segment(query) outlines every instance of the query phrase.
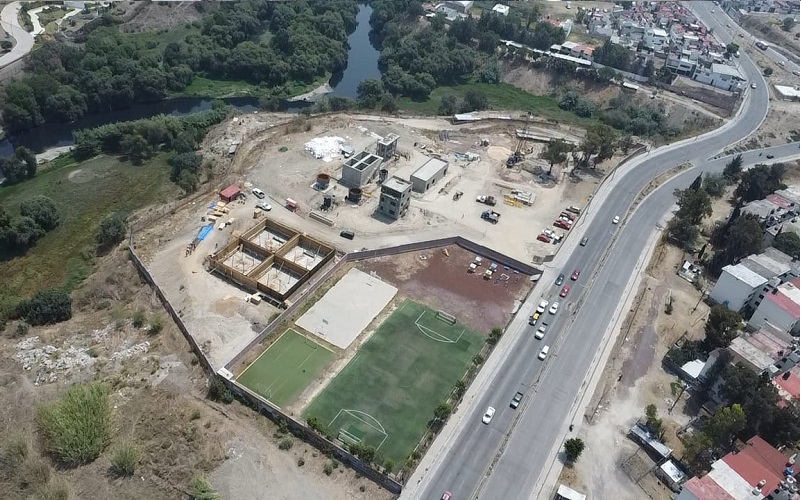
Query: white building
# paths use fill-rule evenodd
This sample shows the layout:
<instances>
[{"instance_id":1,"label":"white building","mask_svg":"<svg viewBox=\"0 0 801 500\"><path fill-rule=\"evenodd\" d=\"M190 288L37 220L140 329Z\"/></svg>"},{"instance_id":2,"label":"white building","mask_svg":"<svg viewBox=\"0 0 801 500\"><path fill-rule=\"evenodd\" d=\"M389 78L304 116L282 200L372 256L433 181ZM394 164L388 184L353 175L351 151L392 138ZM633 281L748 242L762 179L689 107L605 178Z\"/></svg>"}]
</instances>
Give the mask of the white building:
<instances>
[{"instance_id":1,"label":"white building","mask_svg":"<svg viewBox=\"0 0 801 500\"><path fill-rule=\"evenodd\" d=\"M507 17L510 11L510 7L506 5L500 4L496 4L492 9L493 12L500 14Z\"/></svg>"},{"instance_id":2,"label":"white building","mask_svg":"<svg viewBox=\"0 0 801 500\"><path fill-rule=\"evenodd\" d=\"M701 83L709 85L722 90L731 91L738 91L743 89L746 80L735 67L726 65L713 63L710 67L698 67L693 77L693 79Z\"/></svg>"},{"instance_id":3,"label":"white building","mask_svg":"<svg viewBox=\"0 0 801 500\"><path fill-rule=\"evenodd\" d=\"M665 65L670 71L679 75L690 77L696 72L697 62L683 57L680 58L673 55L667 57Z\"/></svg>"},{"instance_id":4,"label":"white building","mask_svg":"<svg viewBox=\"0 0 801 500\"><path fill-rule=\"evenodd\" d=\"M668 34L665 30L658 28L646 28L643 39L644 46L654 51L662 51L664 47L669 45L669 39Z\"/></svg>"},{"instance_id":5,"label":"white building","mask_svg":"<svg viewBox=\"0 0 801 500\"><path fill-rule=\"evenodd\" d=\"M768 279L749 269L741 263L734 265L728 265L723 268L720 277L709 295L710 299L734 311L740 311L751 302L761 288L768 283Z\"/></svg>"},{"instance_id":6,"label":"white building","mask_svg":"<svg viewBox=\"0 0 801 500\"><path fill-rule=\"evenodd\" d=\"M445 6L463 14L468 14L470 10L473 6L475 2L468 0L463 0L459 1L448 1L444 2Z\"/></svg>"},{"instance_id":7,"label":"white building","mask_svg":"<svg viewBox=\"0 0 801 500\"><path fill-rule=\"evenodd\" d=\"M766 323L771 325L785 333L798 334L799 330L799 304L801 300L801 293L798 287L800 281L796 278L790 282L784 283L775 288L769 293L765 294L764 298L760 303L748 323L749 327L757 329Z\"/></svg>"}]
</instances>

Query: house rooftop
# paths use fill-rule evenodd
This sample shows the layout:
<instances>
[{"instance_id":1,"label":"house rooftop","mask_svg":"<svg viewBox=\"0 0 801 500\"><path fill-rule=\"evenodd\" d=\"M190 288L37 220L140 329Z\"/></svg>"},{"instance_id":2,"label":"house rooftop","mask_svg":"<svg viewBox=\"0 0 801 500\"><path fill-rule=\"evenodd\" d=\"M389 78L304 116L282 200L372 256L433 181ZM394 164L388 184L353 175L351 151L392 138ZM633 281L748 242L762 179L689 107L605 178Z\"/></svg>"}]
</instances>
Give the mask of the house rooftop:
<instances>
[{"instance_id":1,"label":"house rooftop","mask_svg":"<svg viewBox=\"0 0 801 500\"><path fill-rule=\"evenodd\" d=\"M772 356L763 351L760 347L750 343L746 337L741 336L732 340L728 348L733 353L739 356L753 366L757 371L761 372L774 364L775 360Z\"/></svg>"},{"instance_id":2,"label":"house rooftop","mask_svg":"<svg viewBox=\"0 0 801 500\"><path fill-rule=\"evenodd\" d=\"M774 385L778 388L781 395L790 399L794 399L797 403L801 397L801 377L799 377L799 367L797 364L789 371L783 374L777 375L773 380Z\"/></svg>"},{"instance_id":3,"label":"house rooftop","mask_svg":"<svg viewBox=\"0 0 801 500\"><path fill-rule=\"evenodd\" d=\"M747 441L747 447L736 453L730 453L721 459L726 463L749 484L755 486L761 481L766 481L765 485L761 490L763 495L767 495L775 489L784 478L784 474L788 464L788 458L759 436L756 436ZM798 464L792 466L793 475L798 473Z\"/></svg>"},{"instance_id":4,"label":"house rooftop","mask_svg":"<svg viewBox=\"0 0 801 500\"><path fill-rule=\"evenodd\" d=\"M739 71L734 67L722 64L713 63L711 67L712 72L723 75L726 75L743 80L745 80Z\"/></svg>"},{"instance_id":5,"label":"house rooftop","mask_svg":"<svg viewBox=\"0 0 801 500\"><path fill-rule=\"evenodd\" d=\"M722 269L727 272L738 280L747 284L752 288L757 288L763 285L767 282L767 278L747 267L742 262L736 265L727 265Z\"/></svg>"},{"instance_id":6,"label":"house rooftop","mask_svg":"<svg viewBox=\"0 0 801 500\"><path fill-rule=\"evenodd\" d=\"M801 291L790 283L783 283L777 288L776 293L769 293L764 297L769 300L791 317L797 320L801 318L801 314L799 311L799 302L801 298Z\"/></svg>"},{"instance_id":7,"label":"house rooftop","mask_svg":"<svg viewBox=\"0 0 801 500\"><path fill-rule=\"evenodd\" d=\"M411 183L403 179L396 177L391 177L384 182L382 186L396 191L401 192L411 188Z\"/></svg>"},{"instance_id":8,"label":"house rooftop","mask_svg":"<svg viewBox=\"0 0 801 500\"><path fill-rule=\"evenodd\" d=\"M737 500L727 493L714 479L708 475L701 477L694 477L690 479L683 484L683 488L689 491L699 500Z\"/></svg>"}]
</instances>

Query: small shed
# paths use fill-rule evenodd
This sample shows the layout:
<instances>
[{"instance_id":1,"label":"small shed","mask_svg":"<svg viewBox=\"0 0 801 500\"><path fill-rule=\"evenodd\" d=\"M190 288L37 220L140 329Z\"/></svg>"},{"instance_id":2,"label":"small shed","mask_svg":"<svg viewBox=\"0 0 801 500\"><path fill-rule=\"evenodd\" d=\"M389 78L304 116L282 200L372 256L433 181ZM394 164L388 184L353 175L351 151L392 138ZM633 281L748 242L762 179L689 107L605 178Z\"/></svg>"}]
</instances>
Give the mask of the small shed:
<instances>
[{"instance_id":1,"label":"small shed","mask_svg":"<svg viewBox=\"0 0 801 500\"><path fill-rule=\"evenodd\" d=\"M236 184L232 184L220 192L220 197L222 201L226 202L230 202L236 200L240 196L241 192L240 188Z\"/></svg>"},{"instance_id":2,"label":"small shed","mask_svg":"<svg viewBox=\"0 0 801 500\"><path fill-rule=\"evenodd\" d=\"M418 193L424 193L432 186L447 175L448 169L448 162L443 161L435 158L429 158L409 177L412 185L412 190Z\"/></svg>"},{"instance_id":3,"label":"small shed","mask_svg":"<svg viewBox=\"0 0 801 500\"><path fill-rule=\"evenodd\" d=\"M665 462L655 470L655 475L674 492L679 492L681 489L681 485L689 478L672 459Z\"/></svg>"}]
</instances>

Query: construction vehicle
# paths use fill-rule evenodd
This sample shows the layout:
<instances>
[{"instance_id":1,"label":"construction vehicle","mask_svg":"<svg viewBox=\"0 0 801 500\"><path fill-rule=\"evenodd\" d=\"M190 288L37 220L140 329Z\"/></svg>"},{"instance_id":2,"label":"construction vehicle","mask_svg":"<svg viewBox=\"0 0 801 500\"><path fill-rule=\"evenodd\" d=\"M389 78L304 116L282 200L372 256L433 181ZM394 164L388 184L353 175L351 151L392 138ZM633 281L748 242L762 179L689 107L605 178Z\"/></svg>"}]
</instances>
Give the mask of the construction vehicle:
<instances>
[{"instance_id":1,"label":"construction vehicle","mask_svg":"<svg viewBox=\"0 0 801 500\"><path fill-rule=\"evenodd\" d=\"M482 211L481 218L490 222L493 224L497 224L501 215L501 214L491 210L487 210L483 212Z\"/></svg>"},{"instance_id":2,"label":"construction vehicle","mask_svg":"<svg viewBox=\"0 0 801 500\"><path fill-rule=\"evenodd\" d=\"M490 206L495 206L496 204L496 200L493 196L489 196L481 195L476 198L476 201Z\"/></svg>"}]
</instances>

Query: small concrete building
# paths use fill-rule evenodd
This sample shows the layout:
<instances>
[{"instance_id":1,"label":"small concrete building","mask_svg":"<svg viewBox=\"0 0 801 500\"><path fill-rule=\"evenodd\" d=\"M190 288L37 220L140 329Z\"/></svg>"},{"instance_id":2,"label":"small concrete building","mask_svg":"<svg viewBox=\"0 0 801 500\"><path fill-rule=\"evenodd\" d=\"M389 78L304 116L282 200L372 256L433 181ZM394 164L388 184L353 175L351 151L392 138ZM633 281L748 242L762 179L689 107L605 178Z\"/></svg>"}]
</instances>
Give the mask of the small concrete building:
<instances>
[{"instance_id":1,"label":"small concrete building","mask_svg":"<svg viewBox=\"0 0 801 500\"><path fill-rule=\"evenodd\" d=\"M413 190L418 193L423 193L440 180L447 174L448 162L433 158L428 158L410 177L411 184Z\"/></svg>"},{"instance_id":2,"label":"small concrete building","mask_svg":"<svg viewBox=\"0 0 801 500\"><path fill-rule=\"evenodd\" d=\"M678 492L681 490L681 486L688 478L686 474L679 468L675 461L671 459L665 462L655 470L655 475L674 492Z\"/></svg>"},{"instance_id":3,"label":"small concrete building","mask_svg":"<svg viewBox=\"0 0 801 500\"><path fill-rule=\"evenodd\" d=\"M405 215L409 207L411 196L412 184L406 180L396 177L391 177L384 182L381 187L381 192L377 211L382 214L396 220Z\"/></svg>"},{"instance_id":4,"label":"small concrete building","mask_svg":"<svg viewBox=\"0 0 801 500\"><path fill-rule=\"evenodd\" d=\"M382 157L384 161L388 161L393 158L397 150L397 145L399 138L398 134L391 133L386 136L378 140L377 144L376 153L378 156Z\"/></svg>"},{"instance_id":5,"label":"small concrete building","mask_svg":"<svg viewBox=\"0 0 801 500\"><path fill-rule=\"evenodd\" d=\"M341 182L345 185L351 187L361 187L369 183L376 174L383 160L380 156L375 155L366 151L362 151L343 162L342 167Z\"/></svg>"}]
</instances>

